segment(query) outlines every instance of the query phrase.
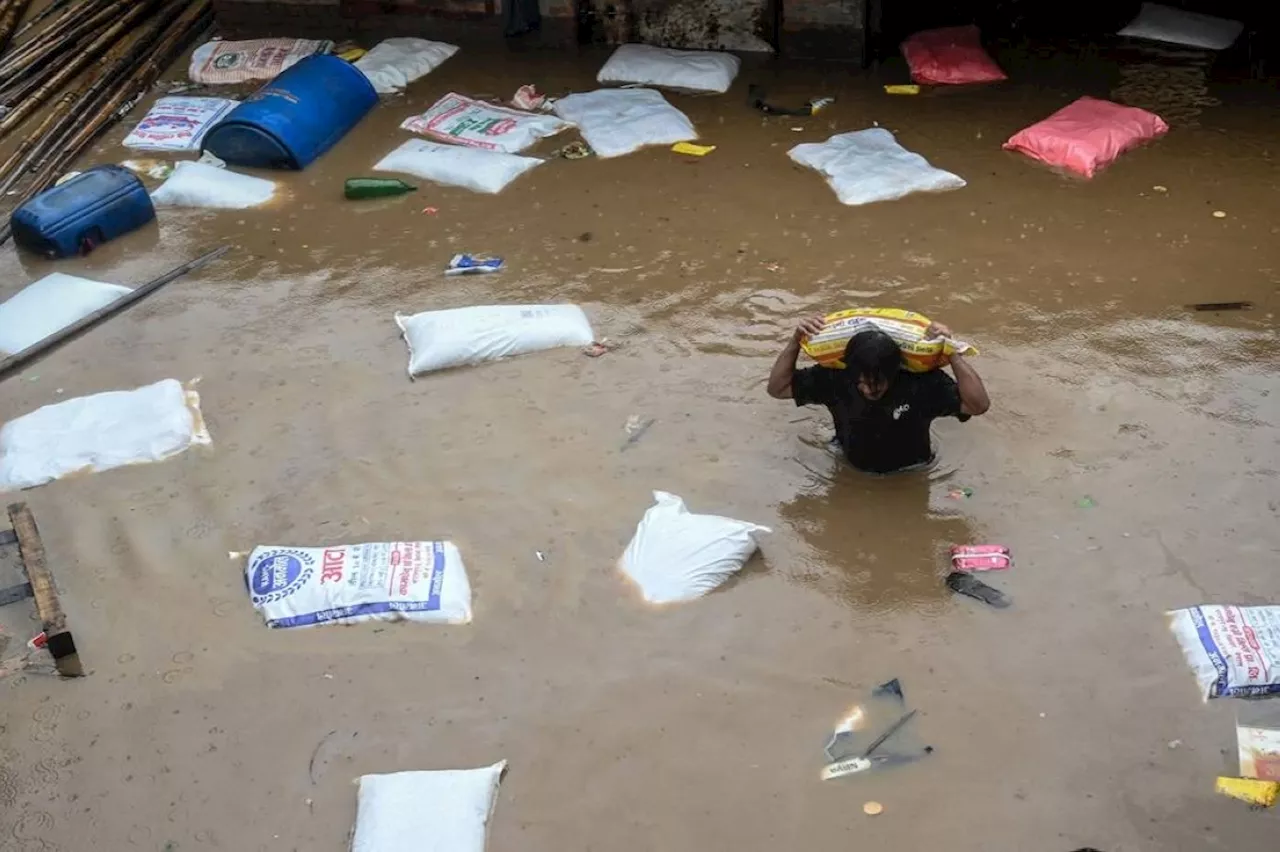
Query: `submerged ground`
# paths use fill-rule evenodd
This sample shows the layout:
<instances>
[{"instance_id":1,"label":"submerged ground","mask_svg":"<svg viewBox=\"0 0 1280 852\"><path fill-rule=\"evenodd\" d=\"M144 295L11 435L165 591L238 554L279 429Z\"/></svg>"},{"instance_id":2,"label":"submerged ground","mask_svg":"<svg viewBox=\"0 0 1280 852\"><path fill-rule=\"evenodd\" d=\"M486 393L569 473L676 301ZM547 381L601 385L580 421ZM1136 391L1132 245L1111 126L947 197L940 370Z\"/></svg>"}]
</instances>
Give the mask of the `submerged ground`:
<instances>
[{"instance_id":1,"label":"submerged ground","mask_svg":"<svg viewBox=\"0 0 1280 852\"><path fill-rule=\"evenodd\" d=\"M749 66L726 97L671 97L718 150L701 160L654 149L618 160L551 160L494 198L430 186L399 200L349 204L339 187L408 137L397 125L448 91L506 96L527 81L553 93L590 88L601 55L464 51L402 97L388 101L312 169L284 177L289 198L271 209L237 213L163 212L158 225L56 268L133 285L222 242L237 250L4 383L0 419L74 396L196 376L214 443L168 462L61 481L28 493L92 677L68 683L31 673L0 680L0 849L33 852L90 849L344 850L360 774L511 762L490 829L490 850L913 849L1158 852L1274 849L1280 818L1213 795L1213 777L1236 770L1232 702L1203 703L1165 625L1165 610L1199 603L1280 603L1277 546L1277 135L1275 92L1223 82L1212 105L1089 183L1061 176L999 148L1009 134L1085 93L1106 96L1125 78L1104 58L1003 56L1014 83L897 99L880 92L881 79L838 68ZM826 414L769 400L763 386L772 358L801 314L869 303L919 309L977 343L994 407L981 421L937 425L941 462L931 474L872 480L838 468L825 453ZM461 547L475 592L475 623L457 628L395 625L269 633L250 606L233 552L264 544L301 545L446 537ZM409 381L393 313L493 302L578 302L619 349L597 360L567 349ZM771 525L761 557L731 586L689 606L647 608L613 567L656 488L681 494L694 509ZM785 158L791 145L876 124L970 184L960 191L859 208L843 208L819 177ZM831 783L817 780L830 726L870 685L900 677L932 756L915 765ZM943 550L953 542L1004 542L1018 563L997 581L1016 605L996 612L945 591ZM837 105L813 119L768 119L744 105L751 81L785 104L834 93ZM440 272L456 251L501 253L510 267L501 275L453 280ZM54 268L8 250L3 296ZM1252 313L1194 314L1186 303L1252 300ZM634 414L657 422L625 452L624 423ZM119 131L96 150L92 162L120 161Z\"/></svg>"}]
</instances>

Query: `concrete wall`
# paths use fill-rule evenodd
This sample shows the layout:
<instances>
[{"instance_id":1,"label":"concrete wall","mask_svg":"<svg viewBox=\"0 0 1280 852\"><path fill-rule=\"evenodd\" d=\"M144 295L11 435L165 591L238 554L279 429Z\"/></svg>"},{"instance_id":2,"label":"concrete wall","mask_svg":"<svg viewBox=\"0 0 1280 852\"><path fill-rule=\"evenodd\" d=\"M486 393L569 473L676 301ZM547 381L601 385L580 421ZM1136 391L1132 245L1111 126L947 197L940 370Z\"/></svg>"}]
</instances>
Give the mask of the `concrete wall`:
<instances>
[{"instance_id":1,"label":"concrete wall","mask_svg":"<svg viewBox=\"0 0 1280 852\"><path fill-rule=\"evenodd\" d=\"M854 59L860 49L864 0L589 0L595 38L612 43L632 40L678 47L744 50L766 49L769 42L780 41L786 54ZM501 36L502 0L213 0L221 31L232 37L293 36L353 37L416 34L467 40ZM579 35L575 0L539 0L545 21L540 41L573 43ZM782 3L783 33L774 33L774 3Z\"/></svg>"}]
</instances>

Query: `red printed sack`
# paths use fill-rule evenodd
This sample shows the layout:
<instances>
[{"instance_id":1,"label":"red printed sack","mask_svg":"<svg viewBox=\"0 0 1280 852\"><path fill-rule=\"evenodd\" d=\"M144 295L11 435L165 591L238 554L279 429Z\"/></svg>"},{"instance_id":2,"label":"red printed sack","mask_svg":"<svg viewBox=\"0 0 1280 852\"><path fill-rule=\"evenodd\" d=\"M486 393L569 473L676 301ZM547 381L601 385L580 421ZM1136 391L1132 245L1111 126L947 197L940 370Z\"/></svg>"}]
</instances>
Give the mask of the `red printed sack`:
<instances>
[{"instance_id":1,"label":"red printed sack","mask_svg":"<svg viewBox=\"0 0 1280 852\"><path fill-rule=\"evenodd\" d=\"M970 25L929 30L914 34L902 43L901 50L909 66L912 79L919 84L966 84L1002 81L1008 78L981 45L980 32L977 26Z\"/></svg>"},{"instance_id":2,"label":"red printed sack","mask_svg":"<svg viewBox=\"0 0 1280 852\"><path fill-rule=\"evenodd\" d=\"M1018 151L1052 166L1061 167L1086 177L1092 177L1097 170L1108 165L1126 151L1167 132L1169 127L1160 117L1148 111L1086 96L1080 98L1047 118L1018 132L1003 145L1004 149Z\"/></svg>"}]
</instances>

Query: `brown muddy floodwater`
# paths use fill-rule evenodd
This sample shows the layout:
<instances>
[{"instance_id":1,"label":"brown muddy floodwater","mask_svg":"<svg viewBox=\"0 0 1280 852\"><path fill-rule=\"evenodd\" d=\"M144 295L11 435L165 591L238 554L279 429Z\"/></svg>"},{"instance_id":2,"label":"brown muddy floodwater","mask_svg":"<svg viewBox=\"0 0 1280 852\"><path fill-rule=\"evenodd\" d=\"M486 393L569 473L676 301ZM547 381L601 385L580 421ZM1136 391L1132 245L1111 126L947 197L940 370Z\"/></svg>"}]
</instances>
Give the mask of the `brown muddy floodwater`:
<instances>
[{"instance_id":1,"label":"brown muddy floodwater","mask_svg":"<svg viewBox=\"0 0 1280 852\"><path fill-rule=\"evenodd\" d=\"M3 383L2 419L72 396L197 376L213 444L160 464L67 479L29 493L91 677L71 682L29 673L0 680L0 848L6 850L345 850L359 774L510 763L490 829L489 850L944 850L960 852L1275 850L1280 817L1213 794L1214 777L1236 771L1233 702L1202 703L1162 613L1202 602L1279 603L1277 494L1280 124L1274 95L1224 86L1224 100L1090 182L1065 178L998 147L1011 133L1084 93L1106 96L1118 76L1047 65L1041 82L895 99L847 69L747 68L727 97L671 97L718 150L699 160L656 149L615 160L550 161L495 197L430 186L400 200L344 203L340 186L409 136L396 126L447 91L506 96L530 80L551 93L589 88L601 55L461 53L403 97L390 99L316 166L285 178L293 198L272 210L162 213L157 225L56 268L135 285L221 241L237 250ZM763 390L772 359L801 314L868 303L916 308L977 343L994 408L971 424L939 423L940 466L930 473L876 480L839 468L825 452L826 414L770 400ZM397 625L268 632L248 602L235 552L261 544L309 544L448 537L462 549L475 591L475 623L461 628ZM618 350L598 359L554 351L410 381L392 313L496 302L579 302ZM744 577L701 601L661 610L644 606L614 568L655 488L680 493L693 508L773 526ZM788 147L875 123L970 184L959 192L844 208L818 176L788 162ZM900 677L929 759L831 783L818 780L830 727L871 685ZM946 592L944 549L955 541L1009 544L1018 565L995 580L1016 602L1001 612ZM831 92L839 102L815 119L767 119L743 105L752 80L784 104ZM503 254L505 273L459 280L441 275L455 251ZM54 268L6 250L4 296ZM1252 313L1192 314L1187 302L1252 300ZM657 422L624 453L624 423L634 414ZM93 153L97 163L124 160L120 129Z\"/></svg>"}]
</instances>

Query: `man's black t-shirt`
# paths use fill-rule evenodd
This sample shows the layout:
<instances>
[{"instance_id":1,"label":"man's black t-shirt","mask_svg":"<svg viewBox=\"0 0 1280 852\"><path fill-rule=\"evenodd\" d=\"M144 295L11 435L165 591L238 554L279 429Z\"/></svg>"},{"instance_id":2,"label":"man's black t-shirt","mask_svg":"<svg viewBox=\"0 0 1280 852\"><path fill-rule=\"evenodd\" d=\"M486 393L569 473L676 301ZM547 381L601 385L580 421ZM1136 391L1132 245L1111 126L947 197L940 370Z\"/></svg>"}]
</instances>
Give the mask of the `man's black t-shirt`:
<instances>
[{"instance_id":1,"label":"man's black t-shirt","mask_svg":"<svg viewBox=\"0 0 1280 852\"><path fill-rule=\"evenodd\" d=\"M958 388L953 378L939 369L925 373L901 371L883 397L874 401L866 399L857 389L857 378L845 370L817 366L796 371L791 382L796 405L825 405L831 413L837 438L847 459L855 467L866 472L885 473L930 461L933 456L930 434L930 422L938 417L954 416L963 421L970 419L962 412Z\"/></svg>"}]
</instances>

